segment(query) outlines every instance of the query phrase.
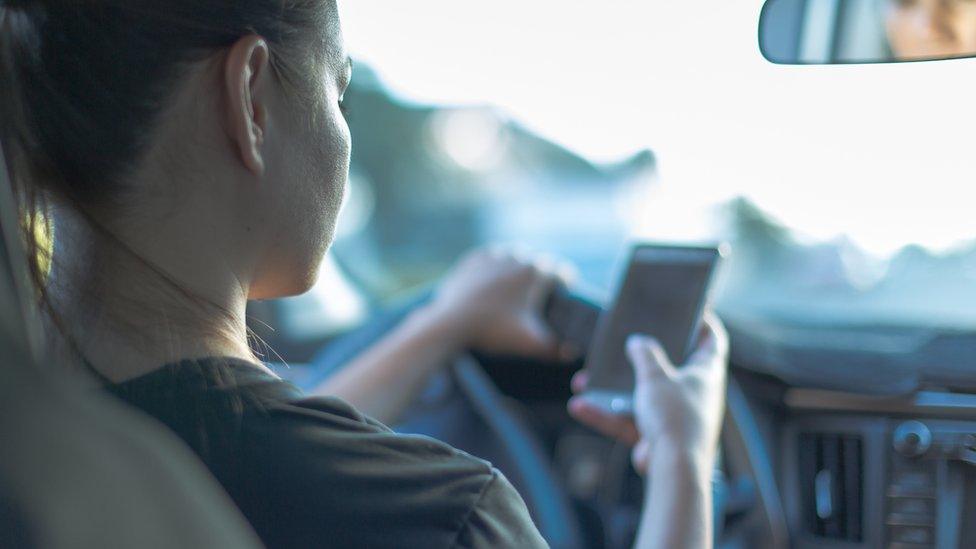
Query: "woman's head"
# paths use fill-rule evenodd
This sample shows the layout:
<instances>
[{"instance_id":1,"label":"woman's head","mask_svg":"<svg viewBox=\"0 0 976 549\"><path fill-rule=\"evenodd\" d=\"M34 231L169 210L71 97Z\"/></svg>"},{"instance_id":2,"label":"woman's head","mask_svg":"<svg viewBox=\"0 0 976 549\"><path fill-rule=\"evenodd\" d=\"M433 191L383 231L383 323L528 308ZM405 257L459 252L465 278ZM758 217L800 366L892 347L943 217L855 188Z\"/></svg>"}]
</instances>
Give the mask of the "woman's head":
<instances>
[{"instance_id":1,"label":"woman's head","mask_svg":"<svg viewBox=\"0 0 976 549\"><path fill-rule=\"evenodd\" d=\"M976 55L976 0L883 0L885 26L890 46L895 58L901 60L933 59Z\"/></svg>"},{"instance_id":2,"label":"woman's head","mask_svg":"<svg viewBox=\"0 0 976 549\"><path fill-rule=\"evenodd\" d=\"M0 46L0 77L3 143L15 183L23 196L41 197L67 218L86 221L195 290L210 291L206 273L222 268L238 280L251 299L300 293L309 286L332 235L348 169L349 135L338 106L349 76L334 0L0 0L4 7Z\"/></svg>"}]
</instances>

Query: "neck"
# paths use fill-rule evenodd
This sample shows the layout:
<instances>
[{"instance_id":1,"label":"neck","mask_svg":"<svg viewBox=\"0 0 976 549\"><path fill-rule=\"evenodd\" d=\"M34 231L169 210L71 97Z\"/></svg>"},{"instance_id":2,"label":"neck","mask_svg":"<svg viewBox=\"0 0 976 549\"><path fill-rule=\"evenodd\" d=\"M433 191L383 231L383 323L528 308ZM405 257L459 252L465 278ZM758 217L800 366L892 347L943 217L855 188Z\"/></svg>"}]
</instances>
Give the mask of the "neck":
<instances>
[{"instance_id":1,"label":"neck","mask_svg":"<svg viewBox=\"0 0 976 549\"><path fill-rule=\"evenodd\" d=\"M52 310L50 334L58 334L57 347L74 358L78 355L111 381L118 382L145 374L166 364L189 358L221 356L255 360L248 344L245 316L247 289L234 274L202 263L204 256L193 251L195 239L158 234L167 230L161 226L151 240L134 238L128 230L126 241L94 228L77 214L60 207L55 213L55 246L47 290ZM158 250L150 244L154 241L167 244Z\"/></svg>"}]
</instances>

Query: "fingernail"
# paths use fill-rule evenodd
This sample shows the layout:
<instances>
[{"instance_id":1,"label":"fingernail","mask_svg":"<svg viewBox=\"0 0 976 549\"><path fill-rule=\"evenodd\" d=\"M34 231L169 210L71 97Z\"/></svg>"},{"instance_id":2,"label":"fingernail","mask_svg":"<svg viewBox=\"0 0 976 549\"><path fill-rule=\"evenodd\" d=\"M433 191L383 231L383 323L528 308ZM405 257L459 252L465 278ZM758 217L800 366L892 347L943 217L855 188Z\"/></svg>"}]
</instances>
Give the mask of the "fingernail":
<instances>
[{"instance_id":1,"label":"fingernail","mask_svg":"<svg viewBox=\"0 0 976 549\"><path fill-rule=\"evenodd\" d=\"M578 397L571 397L567 403L567 409L571 412L575 412L580 410L582 406L582 400Z\"/></svg>"},{"instance_id":2,"label":"fingernail","mask_svg":"<svg viewBox=\"0 0 976 549\"><path fill-rule=\"evenodd\" d=\"M628 337L627 342L627 347L633 350L637 351L646 346L650 345L652 339L647 336L640 334L633 334Z\"/></svg>"}]
</instances>

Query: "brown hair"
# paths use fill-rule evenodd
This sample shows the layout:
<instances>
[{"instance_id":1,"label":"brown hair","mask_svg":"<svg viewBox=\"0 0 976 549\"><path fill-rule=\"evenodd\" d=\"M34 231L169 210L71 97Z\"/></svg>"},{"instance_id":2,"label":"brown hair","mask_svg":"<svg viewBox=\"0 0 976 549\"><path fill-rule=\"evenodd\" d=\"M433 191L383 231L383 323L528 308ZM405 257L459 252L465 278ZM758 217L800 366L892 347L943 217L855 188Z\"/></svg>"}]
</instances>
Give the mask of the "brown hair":
<instances>
[{"instance_id":1,"label":"brown hair","mask_svg":"<svg viewBox=\"0 0 976 549\"><path fill-rule=\"evenodd\" d=\"M90 211L121 204L128 191L124 177L145 150L156 119L174 91L178 78L188 64L205 58L252 33L264 37L270 45L272 71L279 80L301 90L309 42L326 26L333 2L325 0L0 0L0 137L13 190L21 208L28 259L42 305L57 322L45 292L45 265L54 260L43 235L51 236L44 217L51 199L68 204L95 227L104 232Z\"/></svg>"}]
</instances>

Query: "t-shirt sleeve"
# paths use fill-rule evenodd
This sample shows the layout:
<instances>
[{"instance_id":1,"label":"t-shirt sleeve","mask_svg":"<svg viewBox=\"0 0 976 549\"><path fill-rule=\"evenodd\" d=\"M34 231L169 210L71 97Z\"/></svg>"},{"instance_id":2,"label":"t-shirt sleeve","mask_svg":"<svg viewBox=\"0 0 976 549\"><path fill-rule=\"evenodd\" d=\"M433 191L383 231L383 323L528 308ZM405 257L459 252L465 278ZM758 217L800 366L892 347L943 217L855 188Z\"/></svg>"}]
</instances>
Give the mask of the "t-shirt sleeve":
<instances>
[{"instance_id":1,"label":"t-shirt sleeve","mask_svg":"<svg viewBox=\"0 0 976 549\"><path fill-rule=\"evenodd\" d=\"M304 396L297 388L252 365L187 361L117 387L113 392L164 422L182 437L208 466L269 548L357 547L544 547L522 500L509 482L490 464L434 439L415 435L399 435L337 398Z\"/></svg>"},{"instance_id":2,"label":"t-shirt sleeve","mask_svg":"<svg viewBox=\"0 0 976 549\"><path fill-rule=\"evenodd\" d=\"M249 475L237 502L268 547L320 547L327 539L329 547L545 547L516 489L490 464L428 437L396 434L336 398L312 397L270 406L266 414L250 416L244 427L248 435L243 454Z\"/></svg>"},{"instance_id":3,"label":"t-shirt sleeve","mask_svg":"<svg viewBox=\"0 0 976 549\"><path fill-rule=\"evenodd\" d=\"M536 528L520 495L499 470L492 469L493 475L484 488L462 527L455 546L461 548L541 548L549 547Z\"/></svg>"}]
</instances>

